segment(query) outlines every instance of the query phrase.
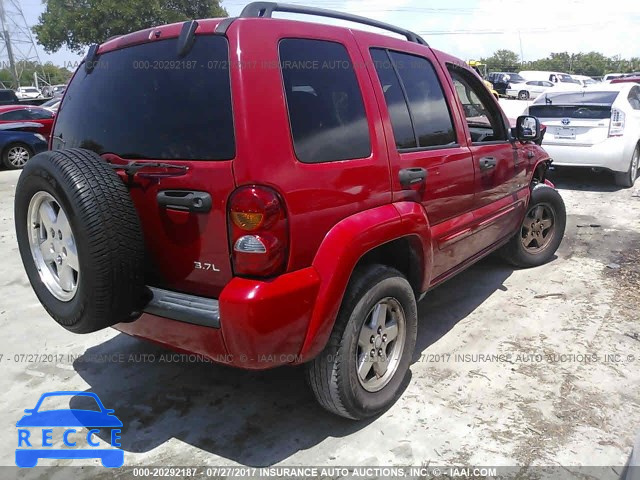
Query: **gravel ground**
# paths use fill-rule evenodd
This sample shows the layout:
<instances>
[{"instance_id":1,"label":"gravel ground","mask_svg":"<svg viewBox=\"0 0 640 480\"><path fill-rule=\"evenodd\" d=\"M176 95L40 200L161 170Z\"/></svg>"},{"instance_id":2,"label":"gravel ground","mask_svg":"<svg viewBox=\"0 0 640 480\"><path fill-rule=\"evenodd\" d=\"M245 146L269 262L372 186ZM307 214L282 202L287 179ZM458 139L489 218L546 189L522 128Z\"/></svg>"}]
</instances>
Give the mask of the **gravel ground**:
<instances>
[{"instance_id":1,"label":"gravel ground","mask_svg":"<svg viewBox=\"0 0 640 480\"><path fill-rule=\"evenodd\" d=\"M409 383L399 401L378 419L357 423L332 417L319 408L306 388L301 369L283 368L266 372L246 372L208 364L171 361L163 349L109 330L83 336L71 334L55 324L35 299L19 259L13 227L13 199L18 172L0 171L0 253L2 264L0 307L1 367L0 382L0 444L0 465L14 465L15 423L44 391L73 390L96 392L124 423L121 440L126 465L317 465L328 466L351 465L623 465L628 461L635 436L640 430L640 326L638 319L640 280L640 189L617 189L608 174L570 170L553 174L569 213L566 237L554 261L538 269L514 270L491 256L427 295L421 303L418 343ZM96 465L98 461L42 460L41 465ZM28 476L46 478L48 474L34 469ZM620 469L612 469L611 478L617 478ZM48 353L56 358L35 356Z\"/></svg>"}]
</instances>

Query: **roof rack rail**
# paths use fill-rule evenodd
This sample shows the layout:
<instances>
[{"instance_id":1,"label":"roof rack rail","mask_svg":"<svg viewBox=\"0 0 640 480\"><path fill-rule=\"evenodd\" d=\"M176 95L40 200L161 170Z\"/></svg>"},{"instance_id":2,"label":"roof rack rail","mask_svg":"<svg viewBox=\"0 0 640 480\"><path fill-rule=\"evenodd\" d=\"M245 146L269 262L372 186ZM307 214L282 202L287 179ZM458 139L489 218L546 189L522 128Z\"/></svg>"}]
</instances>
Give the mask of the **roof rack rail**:
<instances>
[{"instance_id":1,"label":"roof rack rail","mask_svg":"<svg viewBox=\"0 0 640 480\"><path fill-rule=\"evenodd\" d=\"M282 3L270 2L253 2L245 6L238 18L271 18L274 11L303 14L326 17L344 20L367 25L390 31L405 36L409 41L423 45L428 46L427 42L419 35L411 31L386 23L360 16L327 9Z\"/></svg>"}]
</instances>

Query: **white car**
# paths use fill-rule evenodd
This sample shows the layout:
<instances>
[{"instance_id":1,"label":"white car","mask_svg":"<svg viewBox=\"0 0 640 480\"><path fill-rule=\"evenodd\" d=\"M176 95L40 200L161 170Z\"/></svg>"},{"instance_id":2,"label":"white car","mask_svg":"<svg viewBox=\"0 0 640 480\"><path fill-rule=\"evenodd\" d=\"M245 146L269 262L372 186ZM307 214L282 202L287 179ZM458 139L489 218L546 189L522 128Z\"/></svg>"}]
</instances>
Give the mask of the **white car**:
<instances>
[{"instance_id":1,"label":"white car","mask_svg":"<svg viewBox=\"0 0 640 480\"><path fill-rule=\"evenodd\" d=\"M46 109L55 113L58 110L60 102L61 102L62 98L60 95L59 97L55 97L48 101L40 105L41 107L46 108Z\"/></svg>"},{"instance_id":2,"label":"white car","mask_svg":"<svg viewBox=\"0 0 640 480\"><path fill-rule=\"evenodd\" d=\"M41 91L35 87L20 87L15 91L18 98L27 99L43 98Z\"/></svg>"},{"instance_id":3,"label":"white car","mask_svg":"<svg viewBox=\"0 0 640 480\"><path fill-rule=\"evenodd\" d=\"M602 83L572 91L549 91L539 96L525 112L538 118L547 128L542 145L557 166L575 166L608 169L614 173L616 184L625 187L632 187L637 177L640 166L640 85L632 83L606 84Z\"/></svg>"},{"instance_id":4,"label":"white car","mask_svg":"<svg viewBox=\"0 0 640 480\"><path fill-rule=\"evenodd\" d=\"M507 97L512 97L517 98L520 100L526 100L533 99L550 88L554 87L555 84L551 82L542 80L532 80L520 83L509 83L507 86L506 93Z\"/></svg>"},{"instance_id":5,"label":"white car","mask_svg":"<svg viewBox=\"0 0 640 480\"><path fill-rule=\"evenodd\" d=\"M575 80L580 83L581 86L586 87L588 86L597 84L598 82L592 78L587 76L581 75L571 75L571 77Z\"/></svg>"}]
</instances>

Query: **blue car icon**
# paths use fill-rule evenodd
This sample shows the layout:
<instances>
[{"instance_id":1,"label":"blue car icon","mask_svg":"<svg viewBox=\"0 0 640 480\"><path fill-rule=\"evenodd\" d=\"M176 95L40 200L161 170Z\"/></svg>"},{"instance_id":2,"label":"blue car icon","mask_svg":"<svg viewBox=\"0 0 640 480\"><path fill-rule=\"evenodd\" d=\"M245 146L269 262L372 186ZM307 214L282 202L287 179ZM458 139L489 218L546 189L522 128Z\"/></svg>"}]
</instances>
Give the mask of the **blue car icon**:
<instances>
[{"instance_id":1,"label":"blue car icon","mask_svg":"<svg viewBox=\"0 0 640 480\"><path fill-rule=\"evenodd\" d=\"M121 449L113 448L109 449L101 448L73 448L77 442L69 443L68 435L76 432L73 427L97 429L102 428L118 429L124 425L114 414L114 410L106 409L96 394L90 392L60 391L44 393L33 409L25 409L25 414L16 424L19 429L19 441L15 456L16 465L20 467L34 467L40 458L61 459L82 459L99 458L104 466L114 468L121 467L124 463L124 453ZM100 411L80 409L61 409L40 411L43 402L48 397L68 396L75 397L81 396L93 398ZM42 448L19 448L24 446L31 447L30 437L31 431L26 429L45 427L62 427L67 428L64 435L64 443L71 448L52 449L50 443L45 444L45 440L50 440L50 430L42 429ZM91 440L92 432L96 433L100 430L90 430L87 436L87 442L92 446L100 446ZM112 430L111 446L120 446L114 439L120 438L118 434L114 438L114 432L119 434L120 430ZM34 442L39 436L34 436Z\"/></svg>"}]
</instances>

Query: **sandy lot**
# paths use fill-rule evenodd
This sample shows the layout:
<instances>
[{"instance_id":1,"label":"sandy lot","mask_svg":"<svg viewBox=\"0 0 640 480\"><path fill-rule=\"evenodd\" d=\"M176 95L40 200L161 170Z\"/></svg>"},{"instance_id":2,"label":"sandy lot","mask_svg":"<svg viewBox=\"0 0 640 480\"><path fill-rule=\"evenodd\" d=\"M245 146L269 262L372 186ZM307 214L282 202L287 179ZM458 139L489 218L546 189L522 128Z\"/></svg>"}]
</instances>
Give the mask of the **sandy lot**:
<instances>
[{"instance_id":1,"label":"sandy lot","mask_svg":"<svg viewBox=\"0 0 640 480\"><path fill-rule=\"evenodd\" d=\"M386 413L371 421L356 423L332 417L317 406L306 388L301 369L284 368L261 373L240 371L208 364L184 362L159 362L166 350L109 330L82 336L68 333L47 316L32 292L19 259L13 227L13 198L18 172L0 171L0 294L0 364L0 465L14 465L17 420L48 390L94 391L123 421L122 443L126 465L424 465L625 465L640 428L640 293L640 181L634 189L617 189L608 174L574 171L558 172L553 176L566 202L569 217L566 237L554 262L533 270L515 270L490 257L431 293L421 302L417 352L411 371L411 380L400 400ZM43 460L42 465L66 465L79 462ZM30 477L47 476L36 469L30 472Z\"/></svg>"}]
</instances>

